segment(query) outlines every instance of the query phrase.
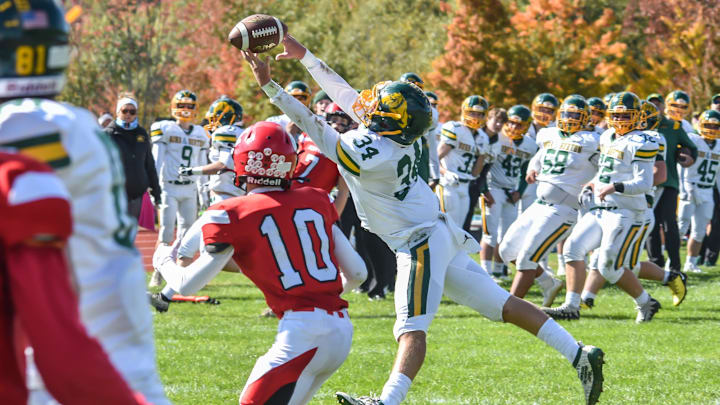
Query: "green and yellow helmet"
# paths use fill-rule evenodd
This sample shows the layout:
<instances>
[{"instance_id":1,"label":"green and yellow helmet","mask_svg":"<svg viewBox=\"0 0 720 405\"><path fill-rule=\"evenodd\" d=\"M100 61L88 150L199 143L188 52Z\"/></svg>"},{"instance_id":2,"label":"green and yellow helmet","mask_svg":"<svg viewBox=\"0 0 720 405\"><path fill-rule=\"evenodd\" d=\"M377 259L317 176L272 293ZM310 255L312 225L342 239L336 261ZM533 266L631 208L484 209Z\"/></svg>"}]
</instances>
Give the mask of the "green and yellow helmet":
<instances>
[{"instance_id":1,"label":"green and yellow helmet","mask_svg":"<svg viewBox=\"0 0 720 405\"><path fill-rule=\"evenodd\" d=\"M522 139L529 127L532 120L532 113L530 109L524 105L515 105L507 111L508 118L501 130L504 135L514 140Z\"/></svg>"},{"instance_id":2,"label":"green and yellow helmet","mask_svg":"<svg viewBox=\"0 0 720 405\"><path fill-rule=\"evenodd\" d=\"M424 92L430 103L433 107L437 108L438 103L439 99L436 93L435 93L431 91L426 91Z\"/></svg>"},{"instance_id":3,"label":"green and yellow helmet","mask_svg":"<svg viewBox=\"0 0 720 405\"><path fill-rule=\"evenodd\" d=\"M243 117L243 109L239 102L226 96L222 96L211 104L205 116L206 123L203 127L211 134L219 127L229 125L241 125Z\"/></svg>"},{"instance_id":4,"label":"green and yellow helmet","mask_svg":"<svg viewBox=\"0 0 720 405\"><path fill-rule=\"evenodd\" d=\"M720 138L720 112L710 109L705 111L699 116L698 123L698 129L702 137L707 139L714 140Z\"/></svg>"},{"instance_id":5,"label":"green and yellow helmet","mask_svg":"<svg viewBox=\"0 0 720 405\"><path fill-rule=\"evenodd\" d=\"M587 101L581 96L577 95L572 95L565 98L560 106L557 118L557 126L562 131L571 134L583 129L587 126L589 118L590 112Z\"/></svg>"},{"instance_id":6,"label":"green and yellow helmet","mask_svg":"<svg viewBox=\"0 0 720 405\"><path fill-rule=\"evenodd\" d=\"M657 108L653 103L646 100L641 100L641 114L638 129L647 130L655 130L659 124L659 112Z\"/></svg>"},{"instance_id":7,"label":"green and yellow helmet","mask_svg":"<svg viewBox=\"0 0 720 405\"><path fill-rule=\"evenodd\" d=\"M69 26L65 21L64 12L58 1L46 0L7 1L0 3L0 99L6 99L26 97L52 97L61 92L65 82L65 71L70 61Z\"/></svg>"},{"instance_id":8,"label":"green and yellow helmet","mask_svg":"<svg viewBox=\"0 0 720 405\"><path fill-rule=\"evenodd\" d=\"M617 93L611 100L607 112L607 121L609 126L615 129L616 134L623 135L637 128L641 115L640 99L634 93L625 91Z\"/></svg>"},{"instance_id":9,"label":"green and yellow helmet","mask_svg":"<svg viewBox=\"0 0 720 405\"><path fill-rule=\"evenodd\" d=\"M607 107L610 103L610 102L615 95L617 93L612 92L611 93L607 93L602 99L603 101L606 105Z\"/></svg>"},{"instance_id":10,"label":"green and yellow helmet","mask_svg":"<svg viewBox=\"0 0 720 405\"><path fill-rule=\"evenodd\" d=\"M605 119L606 112L607 110L607 106L603 100L598 97L590 97L587 101L590 111L590 123L593 125L597 125Z\"/></svg>"},{"instance_id":11,"label":"green and yellow helmet","mask_svg":"<svg viewBox=\"0 0 720 405\"><path fill-rule=\"evenodd\" d=\"M302 81L293 81L284 87L285 92L291 95L300 101L305 105L309 107L311 99L311 93L310 89L308 85Z\"/></svg>"},{"instance_id":12,"label":"green and yellow helmet","mask_svg":"<svg viewBox=\"0 0 720 405\"><path fill-rule=\"evenodd\" d=\"M719 93L712 96L710 104L709 109L713 109L720 110L720 93Z\"/></svg>"},{"instance_id":13,"label":"green and yellow helmet","mask_svg":"<svg viewBox=\"0 0 720 405\"><path fill-rule=\"evenodd\" d=\"M543 126L547 126L555 119L556 111L559 105L558 99L550 93L541 93L535 97L531 105L532 111L532 119Z\"/></svg>"},{"instance_id":14,"label":"green and yellow helmet","mask_svg":"<svg viewBox=\"0 0 720 405\"><path fill-rule=\"evenodd\" d=\"M463 101L461 109L461 120L464 125L470 128L475 129L481 128L485 124L489 107L487 100L483 97L478 95L470 95Z\"/></svg>"},{"instance_id":15,"label":"green and yellow helmet","mask_svg":"<svg viewBox=\"0 0 720 405\"><path fill-rule=\"evenodd\" d=\"M411 83L402 81L384 81L376 84L372 90L363 90L353 108L354 112L368 129L379 135L384 136L401 145L411 145L426 132L432 121L432 110L428 99L420 88Z\"/></svg>"},{"instance_id":16,"label":"green and yellow helmet","mask_svg":"<svg viewBox=\"0 0 720 405\"><path fill-rule=\"evenodd\" d=\"M197 113L197 96L191 90L179 90L173 97L171 103L171 115L176 119L182 122L189 122L193 121Z\"/></svg>"},{"instance_id":17,"label":"green and yellow helmet","mask_svg":"<svg viewBox=\"0 0 720 405\"><path fill-rule=\"evenodd\" d=\"M665 115L674 120L681 121L687 116L690 111L690 98L688 94L680 90L675 90L668 94L665 99Z\"/></svg>"},{"instance_id":18,"label":"green and yellow helmet","mask_svg":"<svg viewBox=\"0 0 720 405\"><path fill-rule=\"evenodd\" d=\"M412 83L419 87L419 88L424 89L424 82L420 77L420 76L415 73L411 72L406 72L400 76L399 81L402 81Z\"/></svg>"}]
</instances>

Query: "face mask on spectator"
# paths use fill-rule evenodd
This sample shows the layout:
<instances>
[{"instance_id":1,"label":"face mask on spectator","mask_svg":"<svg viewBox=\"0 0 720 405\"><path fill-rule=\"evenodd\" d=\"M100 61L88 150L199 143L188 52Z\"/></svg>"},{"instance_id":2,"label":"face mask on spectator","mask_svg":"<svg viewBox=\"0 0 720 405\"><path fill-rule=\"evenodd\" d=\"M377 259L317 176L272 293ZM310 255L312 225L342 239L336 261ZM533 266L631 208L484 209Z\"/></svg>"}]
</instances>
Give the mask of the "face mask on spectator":
<instances>
[{"instance_id":1,"label":"face mask on spectator","mask_svg":"<svg viewBox=\"0 0 720 405\"><path fill-rule=\"evenodd\" d=\"M118 117L115 122L118 127L128 130L135 129L138 125L138 119L133 120L132 122L128 123L124 121L120 118Z\"/></svg>"}]
</instances>

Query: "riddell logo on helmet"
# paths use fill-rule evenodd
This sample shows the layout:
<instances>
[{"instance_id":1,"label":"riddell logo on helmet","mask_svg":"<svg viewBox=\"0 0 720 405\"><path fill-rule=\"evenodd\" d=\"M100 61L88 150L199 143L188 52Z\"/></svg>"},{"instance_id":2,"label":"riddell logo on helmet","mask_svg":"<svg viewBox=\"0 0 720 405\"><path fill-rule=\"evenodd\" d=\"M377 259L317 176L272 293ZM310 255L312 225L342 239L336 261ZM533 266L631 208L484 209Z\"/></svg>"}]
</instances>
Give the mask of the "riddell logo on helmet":
<instances>
[{"instance_id":1,"label":"riddell logo on helmet","mask_svg":"<svg viewBox=\"0 0 720 405\"><path fill-rule=\"evenodd\" d=\"M252 184L270 186L281 186L283 179L279 178L256 177L251 176L247 176L247 183Z\"/></svg>"}]
</instances>

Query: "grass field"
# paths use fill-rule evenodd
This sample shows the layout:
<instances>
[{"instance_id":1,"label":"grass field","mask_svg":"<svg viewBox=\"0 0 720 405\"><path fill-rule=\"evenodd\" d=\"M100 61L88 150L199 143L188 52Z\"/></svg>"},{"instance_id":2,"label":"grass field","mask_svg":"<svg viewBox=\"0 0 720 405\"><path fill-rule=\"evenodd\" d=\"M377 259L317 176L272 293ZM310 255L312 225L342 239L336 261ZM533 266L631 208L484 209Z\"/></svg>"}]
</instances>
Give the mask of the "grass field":
<instances>
[{"instance_id":1,"label":"grass field","mask_svg":"<svg viewBox=\"0 0 720 405\"><path fill-rule=\"evenodd\" d=\"M664 306L651 323L640 325L634 323L636 313L632 299L615 287L607 287L601 291L592 310L583 310L580 321L561 322L575 338L600 347L606 352L605 391L601 397L602 404L720 404L720 267L689 275L689 294L681 307L673 307L669 290L658 283L643 283L650 294ZM490 322L469 309L445 299L429 331L427 358L404 403L413 404L584 404L582 389L574 370L562 356L531 335L511 325ZM258 316L266 306L260 292L243 276L223 272L204 292L223 301L219 306L183 303L170 305L170 312L154 316L159 368L169 398L176 404L235 404L256 359L271 346L278 320ZM355 329L352 351L342 367L323 385L311 404L334 404L334 391L340 390L356 394L379 393L388 375L397 348L392 333L394 314L392 295L385 301L369 301L365 295L348 294L349 309ZM534 286L527 298L538 305L541 301L540 292ZM555 303L562 303L564 288Z\"/></svg>"}]
</instances>

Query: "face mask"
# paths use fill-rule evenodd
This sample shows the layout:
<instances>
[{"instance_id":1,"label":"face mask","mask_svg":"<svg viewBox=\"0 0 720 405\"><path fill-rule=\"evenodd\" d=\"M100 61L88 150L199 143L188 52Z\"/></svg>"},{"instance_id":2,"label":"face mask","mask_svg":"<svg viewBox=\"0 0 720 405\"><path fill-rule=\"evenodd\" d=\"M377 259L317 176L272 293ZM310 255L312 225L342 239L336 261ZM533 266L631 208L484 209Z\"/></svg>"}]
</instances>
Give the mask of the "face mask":
<instances>
[{"instance_id":1,"label":"face mask","mask_svg":"<svg viewBox=\"0 0 720 405\"><path fill-rule=\"evenodd\" d=\"M118 127L123 129L130 130L137 128L138 124L138 119L133 120L132 122L128 123L124 121L120 118L118 117L115 122Z\"/></svg>"}]
</instances>

